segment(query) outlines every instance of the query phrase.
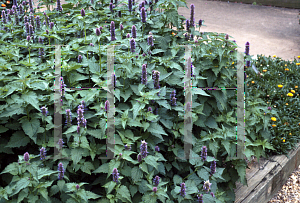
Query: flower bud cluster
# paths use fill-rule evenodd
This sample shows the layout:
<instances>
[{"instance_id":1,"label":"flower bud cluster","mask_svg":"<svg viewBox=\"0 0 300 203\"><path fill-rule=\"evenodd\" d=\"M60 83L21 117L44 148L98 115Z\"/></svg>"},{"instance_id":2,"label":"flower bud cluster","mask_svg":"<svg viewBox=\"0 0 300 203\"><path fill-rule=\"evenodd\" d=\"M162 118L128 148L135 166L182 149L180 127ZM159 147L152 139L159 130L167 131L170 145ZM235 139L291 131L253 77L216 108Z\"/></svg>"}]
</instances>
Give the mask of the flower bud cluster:
<instances>
[{"instance_id":1,"label":"flower bud cluster","mask_svg":"<svg viewBox=\"0 0 300 203\"><path fill-rule=\"evenodd\" d=\"M176 106L177 105L176 102L177 99L175 98L176 94L176 90L173 90L170 95L171 104L172 106Z\"/></svg>"}]
</instances>

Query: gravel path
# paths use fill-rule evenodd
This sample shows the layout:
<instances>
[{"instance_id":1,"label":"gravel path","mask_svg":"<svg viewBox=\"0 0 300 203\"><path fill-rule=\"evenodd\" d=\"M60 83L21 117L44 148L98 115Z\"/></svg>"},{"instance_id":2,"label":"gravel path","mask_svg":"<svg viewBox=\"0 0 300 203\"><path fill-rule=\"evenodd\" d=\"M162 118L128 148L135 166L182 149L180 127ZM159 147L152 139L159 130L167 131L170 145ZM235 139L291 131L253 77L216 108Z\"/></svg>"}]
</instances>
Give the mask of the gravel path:
<instances>
[{"instance_id":1,"label":"gravel path","mask_svg":"<svg viewBox=\"0 0 300 203\"><path fill-rule=\"evenodd\" d=\"M277 194L267 203L300 203L300 164L299 166L290 176L286 182L283 186L281 190L277 192Z\"/></svg>"}]
</instances>

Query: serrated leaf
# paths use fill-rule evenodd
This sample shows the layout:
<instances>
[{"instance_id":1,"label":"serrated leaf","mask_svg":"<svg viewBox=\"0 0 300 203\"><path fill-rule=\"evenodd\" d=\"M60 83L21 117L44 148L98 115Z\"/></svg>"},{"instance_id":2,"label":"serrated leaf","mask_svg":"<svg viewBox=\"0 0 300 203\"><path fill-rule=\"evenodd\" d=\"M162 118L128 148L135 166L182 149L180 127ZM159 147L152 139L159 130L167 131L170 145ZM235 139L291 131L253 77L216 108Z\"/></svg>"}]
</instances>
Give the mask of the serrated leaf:
<instances>
[{"instance_id":1,"label":"serrated leaf","mask_svg":"<svg viewBox=\"0 0 300 203\"><path fill-rule=\"evenodd\" d=\"M208 95L205 91L200 88L192 88L192 95L197 94L197 95L208 96L210 97L210 95Z\"/></svg>"},{"instance_id":2,"label":"serrated leaf","mask_svg":"<svg viewBox=\"0 0 300 203\"><path fill-rule=\"evenodd\" d=\"M75 148L77 149L71 149L71 158L73 161L73 162L75 165L80 161L82 157L83 149L79 148Z\"/></svg>"},{"instance_id":3,"label":"serrated leaf","mask_svg":"<svg viewBox=\"0 0 300 203\"><path fill-rule=\"evenodd\" d=\"M150 123L150 127L146 130L151 133L155 133L161 135L167 135L167 134L164 130L162 126L157 123Z\"/></svg>"},{"instance_id":4,"label":"serrated leaf","mask_svg":"<svg viewBox=\"0 0 300 203\"><path fill-rule=\"evenodd\" d=\"M136 185L129 185L129 189L132 197L136 194L137 190L138 190Z\"/></svg>"},{"instance_id":5,"label":"serrated leaf","mask_svg":"<svg viewBox=\"0 0 300 203\"><path fill-rule=\"evenodd\" d=\"M120 196L124 198L132 203L130 193L128 189L125 185L121 185L119 189L118 188L116 197Z\"/></svg>"},{"instance_id":6,"label":"serrated leaf","mask_svg":"<svg viewBox=\"0 0 300 203\"><path fill-rule=\"evenodd\" d=\"M52 196L58 193L59 191L59 187L57 185L53 185L50 189L50 196Z\"/></svg>"},{"instance_id":7,"label":"serrated leaf","mask_svg":"<svg viewBox=\"0 0 300 203\"><path fill-rule=\"evenodd\" d=\"M23 132L19 131L18 131L14 133L13 134L10 138L10 140L6 145L5 147L13 148L17 147L26 146L30 141L30 139L26 136L25 136Z\"/></svg>"},{"instance_id":8,"label":"serrated leaf","mask_svg":"<svg viewBox=\"0 0 300 203\"><path fill-rule=\"evenodd\" d=\"M209 175L210 175L208 171L203 168L201 168L201 169L197 171L197 175L202 179L204 180L208 180L209 179Z\"/></svg>"},{"instance_id":9,"label":"serrated leaf","mask_svg":"<svg viewBox=\"0 0 300 203\"><path fill-rule=\"evenodd\" d=\"M175 185L180 184L181 184L183 180L182 179L179 175L175 174L177 175L173 176L173 181Z\"/></svg>"},{"instance_id":10,"label":"serrated leaf","mask_svg":"<svg viewBox=\"0 0 300 203\"><path fill-rule=\"evenodd\" d=\"M138 183L139 188L139 192L143 194L146 192L147 192L148 187L147 186L147 181L146 180L142 180L140 183L139 185Z\"/></svg>"},{"instance_id":11,"label":"serrated leaf","mask_svg":"<svg viewBox=\"0 0 300 203\"><path fill-rule=\"evenodd\" d=\"M165 100L157 100L156 102L161 106L162 106L167 109L171 109L171 107L169 103Z\"/></svg>"},{"instance_id":12,"label":"serrated leaf","mask_svg":"<svg viewBox=\"0 0 300 203\"><path fill-rule=\"evenodd\" d=\"M27 177L24 178L20 179L16 184L14 187L14 192L9 196L12 196L19 193L19 191L25 188L30 184L30 179L29 181Z\"/></svg>"},{"instance_id":13,"label":"serrated leaf","mask_svg":"<svg viewBox=\"0 0 300 203\"><path fill-rule=\"evenodd\" d=\"M25 197L28 197L28 188L23 189L21 192L20 192L18 196L18 200L17 203L22 202Z\"/></svg>"},{"instance_id":14,"label":"serrated leaf","mask_svg":"<svg viewBox=\"0 0 300 203\"><path fill-rule=\"evenodd\" d=\"M134 182L138 182L143 176L143 171L142 173L141 169L139 169L136 165L131 171L131 178L132 178Z\"/></svg>"},{"instance_id":15,"label":"serrated leaf","mask_svg":"<svg viewBox=\"0 0 300 203\"><path fill-rule=\"evenodd\" d=\"M144 159L147 164L154 167L157 171L158 169L158 165L157 160L160 159L151 155L147 155L149 156L145 157L145 159Z\"/></svg>"},{"instance_id":16,"label":"serrated leaf","mask_svg":"<svg viewBox=\"0 0 300 203\"><path fill-rule=\"evenodd\" d=\"M149 174L147 164L145 162L141 162L143 163L138 166L142 169L140 170L142 170L148 174Z\"/></svg>"},{"instance_id":17,"label":"serrated leaf","mask_svg":"<svg viewBox=\"0 0 300 203\"><path fill-rule=\"evenodd\" d=\"M86 173L90 175L91 175L91 170L95 170L94 165L90 162L83 162L85 163L81 166L81 170Z\"/></svg>"},{"instance_id":18,"label":"serrated leaf","mask_svg":"<svg viewBox=\"0 0 300 203\"><path fill-rule=\"evenodd\" d=\"M98 168L94 171L91 173L108 173L109 167L109 163L104 163L106 164L103 164Z\"/></svg>"},{"instance_id":19,"label":"serrated leaf","mask_svg":"<svg viewBox=\"0 0 300 203\"><path fill-rule=\"evenodd\" d=\"M41 195L48 201L48 192L46 188L39 188L38 190Z\"/></svg>"},{"instance_id":20,"label":"serrated leaf","mask_svg":"<svg viewBox=\"0 0 300 203\"><path fill-rule=\"evenodd\" d=\"M26 119L24 119L20 121L22 124L22 128L24 131L26 135L28 135L36 144L36 139L37 139L36 135L40 126L40 121L38 119L34 118L35 119L31 119L30 121Z\"/></svg>"},{"instance_id":21,"label":"serrated leaf","mask_svg":"<svg viewBox=\"0 0 300 203\"><path fill-rule=\"evenodd\" d=\"M110 194L117 184L117 183L113 181L109 181L111 182L106 183L103 187L107 188L107 194Z\"/></svg>"},{"instance_id":22,"label":"serrated leaf","mask_svg":"<svg viewBox=\"0 0 300 203\"><path fill-rule=\"evenodd\" d=\"M69 127L67 131L62 134L65 134L71 133L77 131L77 127L78 126L74 125L70 127Z\"/></svg>"},{"instance_id":23,"label":"serrated leaf","mask_svg":"<svg viewBox=\"0 0 300 203\"><path fill-rule=\"evenodd\" d=\"M57 185L60 191L63 191L63 189L65 185L65 181L63 180L58 180Z\"/></svg>"}]
</instances>

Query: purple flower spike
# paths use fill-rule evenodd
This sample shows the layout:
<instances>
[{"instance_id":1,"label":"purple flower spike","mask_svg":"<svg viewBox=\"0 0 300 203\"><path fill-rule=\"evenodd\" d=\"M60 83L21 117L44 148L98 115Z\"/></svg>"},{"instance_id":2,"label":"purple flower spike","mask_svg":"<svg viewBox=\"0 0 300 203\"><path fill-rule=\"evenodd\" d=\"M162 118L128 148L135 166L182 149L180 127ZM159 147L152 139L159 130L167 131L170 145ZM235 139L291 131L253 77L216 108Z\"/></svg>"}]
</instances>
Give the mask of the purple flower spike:
<instances>
[{"instance_id":1,"label":"purple flower spike","mask_svg":"<svg viewBox=\"0 0 300 203\"><path fill-rule=\"evenodd\" d=\"M197 195L198 199L198 201L197 199L198 203L203 203L203 194L201 194L199 195L201 196Z\"/></svg>"},{"instance_id":2,"label":"purple flower spike","mask_svg":"<svg viewBox=\"0 0 300 203\"><path fill-rule=\"evenodd\" d=\"M229 35L227 33L225 36L226 41L227 40L229 39Z\"/></svg>"},{"instance_id":3,"label":"purple flower spike","mask_svg":"<svg viewBox=\"0 0 300 203\"><path fill-rule=\"evenodd\" d=\"M199 23L200 28L202 25L202 20L200 18Z\"/></svg>"},{"instance_id":4,"label":"purple flower spike","mask_svg":"<svg viewBox=\"0 0 300 203\"><path fill-rule=\"evenodd\" d=\"M77 128L77 132L79 135L80 131L80 125L78 125Z\"/></svg>"},{"instance_id":5,"label":"purple flower spike","mask_svg":"<svg viewBox=\"0 0 300 203\"><path fill-rule=\"evenodd\" d=\"M152 108L150 107L148 107L148 112L151 112L152 114Z\"/></svg>"},{"instance_id":6,"label":"purple flower spike","mask_svg":"<svg viewBox=\"0 0 300 203\"><path fill-rule=\"evenodd\" d=\"M130 41L130 49L133 54L135 51L135 47L136 49L135 45L135 41L133 37Z\"/></svg>"},{"instance_id":7,"label":"purple flower spike","mask_svg":"<svg viewBox=\"0 0 300 203\"><path fill-rule=\"evenodd\" d=\"M141 83L146 85L147 83L147 73L146 64L143 64L142 67L142 78L141 76L142 80L141 78Z\"/></svg>"},{"instance_id":8,"label":"purple flower spike","mask_svg":"<svg viewBox=\"0 0 300 203\"><path fill-rule=\"evenodd\" d=\"M72 120L72 116L69 108L68 110L67 108L66 113L66 124L69 128L72 124L71 125Z\"/></svg>"},{"instance_id":9,"label":"purple flower spike","mask_svg":"<svg viewBox=\"0 0 300 203\"><path fill-rule=\"evenodd\" d=\"M195 24L194 12L195 8L194 4L191 4L191 12L190 16L191 14L190 21L190 26L193 27L195 26L194 22Z\"/></svg>"},{"instance_id":10,"label":"purple flower spike","mask_svg":"<svg viewBox=\"0 0 300 203\"><path fill-rule=\"evenodd\" d=\"M130 38L130 35L129 32L126 36L126 38Z\"/></svg>"},{"instance_id":11,"label":"purple flower spike","mask_svg":"<svg viewBox=\"0 0 300 203\"><path fill-rule=\"evenodd\" d=\"M3 24L6 24L7 23L6 19L6 15L4 10L2 10L2 20Z\"/></svg>"},{"instance_id":12,"label":"purple flower spike","mask_svg":"<svg viewBox=\"0 0 300 203\"><path fill-rule=\"evenodd\" d=\"M153 179L155 186L158 186L159 184L160 178L161 177L157 176Z\"/></svg>"},{"instance_id":13,"label":"purple flower spike","mask_svg":"<svg viewBox=\"0 0 300 203\"><path fill-rule=\"evenodd\" d=\"M171 104L172 106L176 106L176 97L175 99L176 94L176 90L175 90L171 92L170 96Z\"/></svg>"},{"instance_id":14,"label":"purple flower spike","mask_svg":"<svg viewBox=\"0 0 300 203\"><path fill-rule=\"evenodd\" d=\"M181 187L180 191L180 195L184 197L186 194L186 188L185 183L181 183L180 185Z\"/></svg>"},{"instance_id":15,"label":"purple flower spike","mask_svg":"<svg viewBox=\"0 0 300 203\"><path fill-rule=\"evenodd\" d=\"M60 149L62 149L64 145L62 144L64 144L63 139L59 139L58 143L57 144L59 145Z\"/></svg>"},{"instance_id":16,"label":"purple flower spike","mask_svg":"<svg viewBox=\"0 0 300 203\"><path fill-rule=\"evenodd\" d=\"M139 153L138 158L138 162L141 162L142 161L142 157Z\"/></svg>"},{"instance_id":17,"label":"purple flower spike","mask_svg":"<svg viewBox=\"0 0 300 203\"><path fill-rule=\"evenodd\" d=\"M78 57L78 63L81 63L82 61L82 56L80 54Z\"/></svg>"},{"instance_id":18,"label":"purple flower spike","mask_svg":"<svg viewBox=\"0 0 300 203\"><path fill-rule=\"evenodd\" d=\"M273 108L269 107L268 106L268 110L271 110Z\"/></svg>"},{"instance_id":19,"label":"purple flower spike","mask_svg":"<svg viewBox=\"0 0 300 203\"><path fill-rule=\"evenodd\" d=\"M121 19L122 14L121 16L121 11L118 11L118 15Z\"/></svg>"},{"instance_id":20,"label":"purple flower spike","mask_svg":"<svg viewBox=\"0 0 300 203\"><path fill-rule=\"evenodd\" d=\"M146 12L144 7L142 7L141 12L142 22L145 23L146 23L146 16L147 18Z\"/></svg>"},{"instance_id":21,"label":"purple flower spike","mask_svg":"<svg viewBox=\"0 0 300 203\"><path fill-rule=\"evenodd\" d=\"M50 26L49 26L51 30L52 30L54 26L54 22L50 22Z\"/></svg>"},{"instance_id":22,"label":"purple flower spike","mask_svg":"<svg viewBox=\"0 0 300 203\"><path fill-rule=\"evenodd\" d=\"M62 163L61 162L58 164L58 168L59 174L58 175L58 179L61 180L64 178L64 174L65 170Z\"/></svg>"},{"instance_id":23,"label":"purple flower spike","mask_svg":"<svg viewBox=\"0 0 300 203\"><path fill-rule=\"evenodd\" d=\"M114 168L113 171L112 176L113 174L113 181L117 183L118 183L119 174L117 168Z\"/></svg>"},{"instance_id":24,"label":"purple flower spike","mask_svg":"<svg viewBox=\"0 0 300 203\"><path fill-rule=\"evenodd\" d=\"M147 143L144 141L146 140L142 141L141 142L141 146L140 147L142 158L145 158L146 157L148 152L147 151Z\"/></svg>"},{"instance_id":25,"label":"purple flower spike","mask_svg":"<svg viewBox=\"0 0 300 203\"><path fill-rule=\"evenodd\" d=\"M37 16L36 19L37 28L39 31L40 27L40 16Z\"/></svg>"},{"instance_id":26,"label":"purple flower spike","mask_svg":"<svg viewBox=\"0 0 300 203\"><path fill-rule=\"evenodd\" d=\"M113 13L113 3L110 3L109 6L111 13Z\"/></svg>"},{"instance_id":27,"label":"purple flower spike","mask_svg":"<svg viewBox=\"0 0 300 203\"><path fill-rule=\"evenodd\" d=\"M41 44L43 44L43 39L41 38L39 38L38 42Z\"/></svg>"},{"instance_id":28,"label":"purple flower spike","mask_svg":"<svg viewBox=\"0 0 300 203\"><path fill-rule=\"evenodd\" d=\"M96 35L99 36L100 36L101 32L99 28L96 28Z\"/></svg>"},{"instance_id":29,"label":"purple flower spike","mask_svg":"<svg viewBox=\"0 0 300 203\"><path fill-rule=\"evenodd\" d=\"M190 23L190 22L187 18L186 23L186 30L189 31Z\"/></svg>"},{"instance_id":30,"label":"purple flower spike","mask_svg":"<svg viewBox=\"0 0 300 203\"><path fill-rule=\"evenodd\" d=\"M33 34L33 27L30 23L29 28L29 35L32 36Z\"/></svg>"},{"instance_id":31,"label":"purple flower spike","mask_svg":"<svg viewBox=\"0 0 300 203\"><path fill-rule=\"evenodd\" d=\"M203 161L206 161L207 157L207 147L205 146L202 147L201 157Z\"/></svg>"},{"instance_id":32,"label":"purple flower spike","mask_svg":"<svg viewBox=\"0 0 300 203\"><path fill-rule=\"evenodd\" d=\"M159 146L156 146L155 149L155 151L159 152L160 150Z\"/></svg>"},{"instance_id":33,"label":"purple flower spike","mask_svg":"<svg viewBox=\"0 0 300 203\"><path fill-rule=\"evenodd\" d=\"M155 89L159 89L160 88L159 81L160 72L158 71L153 70L152 73L152 78L154 83L154 87Z\"/></svg>"},{"instance_id":34,"label":"purple flower spike","mask_svg":"<svg viewBox=\"0 0 300 203\"><path fill-rule=\"evenodd\" d=\"M145 57L146 55L147 54L143 53L142 56Z\"/></svg>"},{"instance_id":35,"label":"purple flower spike","mask_svg":"<svg viewBox=\"0 0 300 203\"><path fill-rule=\"evenodd\" d=\"M25 24L26 33L29 34L29 23L27 21Z\"/></svg>"},{"instance_id":36,"label":"purple flower spike","mask_svg":"<svg viewBox=\"0 0 300 203\"><path fill-rule=\"evenodd\" d=\"M212 161L211 163L210 170L211 168L211 173L210 171L211 175L215 174L216 170L216 161Z\"/></svg>"},{"instance_id":37,"label":"purple flower spike","mask_svg":"<svg viewBox=\"0 0 300 203\"><path fill-rule=\"evenodd\" d=\"M153 192L156 193L157 191L157 187L153 187Z\"/></svg>"},{"instance_id":38,"label":"purple flower spike","mask_svg":"<svg viewBox=\"0 0 300 203\"><path fill-rule=\"evenodd\" d=\"M44 147L43 146L40 150L40 159L43 160L46 158L46 151Z\"/></svg>"},{"instance_id":39,"label":"purple flower spike","mask_svg":"<svg viewBox=\"0 0 300 203\"><path fill-rule=\"evenodd\" d=\"M127 143L124 147L125 147L125 150L129 150L130 151L131 150L131 146L129 145L128 147Z\"/></svg>"},{"instance_id":40,"label":"purple flower spike","mask_svg":"<svg viewBox=\"0 0 300 203\"><path fill-rule=\"evenodd\" d=\"M100 25L99 30L102 31L103 29L102 25L101 27Z\"/></svg>"},{"instance_id":41,"label":"purple flower spike","mask_svg":"<svg viewBox=\"0 0 300 203\"><path fill-rule=\"evenodd\" d=\"M204 182L203 189L206 193L208 193L210 189L212 183L208 182L210 181L208 180Z\"/></svg>"},{"instance_id":42,"label":"purple flower spike","mask_svg":"<svg viewBox=\"0 0 300 203\"><path fill-rule=\"evenodd\" d=\"M77 183L76 188L78 191L80 187Z\"/></svg>"},{"instance_id":43,"label":"purple flower spike","mask_svg":"<svg viewBox=\"0 0 300 203\"><path fill-rule=\"evenodd\" d=\"M132 10L132 0L128 0L128 7L130 13Z\"/></svg>"},{"instance_id":44,"label":"purple flower spike","mask_svg":"<svg viewBox=\"0 0 300 203\"><path fill-rule=\"evenodd\" d=\"M132 38L136 38L136 26L134 25L133 24L131 32Z\"/></svg>"},{"instance_id":45,"label":"purple flower spike","mask_svg":"<svg viewBox=\"0 0 300 203\"><path fill-rule=\"evenodd\" d=\"M49 32L48 29L46 29L46 33L48 36Z\"/></svg>"},{"instance_id":46,"label":"purple flower spike","mask_svg":"<svg viewBox=\"0 0 300 203\"><path fill-rule=\"evenodd\" d=\"M250 61L246 61L246 66L249 67L250 67L250 63L251 65Z\"/></svg>"},{"instance_id":47,"label":"purple flower spike","mask_svg":"<svg viewBox=\"0 0 300 203\"><path fill-rule=\"evenodd\" d=\"M47 116L47 114L48 112L46 107L44 106L45 107L41 107L41 112L43 116Z\"/></svg>"},{"instance_id":48,"label":"purple flower spike","mask_svg":"<svg viewBox=\"0 0 300 203\"><path fill-rule=\"evenodd\" d=\"M215 197L215 196L213 192L209 193L213 196L211 197Z\"/></svg>"},{"instance_id":49,"label":"purple flower spike","mask_svg":"<svg viewBox=\"0 0 300 203\"><path fill-rule=\"evenodd\" d=\"M93 43L89 43L91 44L89 45L94 47L94 44Z\"/></svg>"},{"instance_id":50,"label":"purple flower spike","mask_svg":"<svg viewBox=\"0 0 300 203\"><path fill-rule=\"evenodd\" d=\"M110 107L110 104L108 100L105 102L105 111L108 112Z\"/></svg>"},{"instance_id":51,"label":"purple flower spike","mask_svg":"<svg viewBox=\"0 0 300 203\"><path fill-rule=\"evenodd\" d=\"M245 45L245 54L248 55L249 55L249 49L250 43L248 41Z\"/></svg>"},{"instance_id":52,"label":"purple flower spike","mask_svg":"<svg viewBox=\"0 0 300 203\"><path fill-rule=\"evenodd\" d=\"M123 28L123 25L121 23L120 25L120 29L122 32Z\"/></svg>"},{"instance_id":53,"label":"purple flower spike","mask_svg":"<svg viewBox=\"0 0 300 203\"><path fill-rule=\"evenodd\" d=\"M29 153L27 151L24 155L24 161L27 162L29 161Z\"/></svg>"},{"instance_id":54,"label":"purple flower spike","mask_svg":"<svg viewBox=\"0 0 300 203\"><path fill-rule=\"evenodd\" d=\"M151 35L150 35L147 40L148 45L150 46L154 46L153 40L153 36Z\"/></svg>"},{"instance_id":55,"label":"purple flower spike","mask_svg":"<svg viewBox=\"0 0 300 203\"><path fill-rule=\"evenodd\" d=\"M83 9L81 9L81 16L84 17L85 15L85 10Z\"/></svg>"},{"instance_id":56,"label":"purple flower spike","mask_svg":"<svg viewBox=\"0 0 300 203\"><path fill-rule=\"evenodd\" d=\"M111 41L112 41L116 40L115 35L115 24L113 20L111 23L110 29L111 33Z\"/></svg>"}]
</instances>

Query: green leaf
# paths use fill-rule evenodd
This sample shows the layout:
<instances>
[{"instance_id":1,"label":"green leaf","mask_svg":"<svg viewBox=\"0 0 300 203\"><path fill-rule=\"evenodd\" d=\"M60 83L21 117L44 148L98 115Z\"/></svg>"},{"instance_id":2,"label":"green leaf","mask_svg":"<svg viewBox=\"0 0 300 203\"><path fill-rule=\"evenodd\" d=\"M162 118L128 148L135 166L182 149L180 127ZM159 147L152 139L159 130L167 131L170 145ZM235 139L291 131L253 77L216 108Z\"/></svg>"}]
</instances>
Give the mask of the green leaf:
<instances>
[{"instance_id":1,"label":"green leaf","mask_svg":"<svg viewBox=\"0 0 300 203\"><path fill-rule=\"evenodd\" d=\"M136 194L137 190L138 190L136 185L129 185L129 189L132 197Z\"/></svg>"},{"instance_id":2,"label":"green leaf","mask_svg":"<svg viewBox=\"0 0 300 203\"><path fill-rule=\"evenodd\" d=\"M209 118L205 121L205 125L209 127L209 128L218 129L218 126L215 120L211 115L210 117L207 117Z\"/></svg>"},{"instance_id":3,"label":"green leaf","mask_svg":"<svg viewBox=\"0 0 300 203\"><path fill-rule=\"evenodd\" d=\"M208 96L210 97L210 95L208 95L205 91L200 88L192 88L192 95L196 95L195 94L197 95Z\"/></svg>"},{"instance_id":4,"label":"green leaf","mask_svg":"<svg viewBox=\"0 0 300 203\"><path fill-rule=\"evenodd\" d=\"M138 166L142 169L140 170L142 170L148 174L149 174L147 164L145 162L141 162L143 163Z\"/></svg>"},{"instance_id":5,"label":"green leaf","mask_svg":"<svg viewBox=\"0 0 300 203\"><path fill-rule=\"evenodd\" d=\"M77 131L77 126L76 125L72 125L74 126L69 127L67 131L62 134L67 134L72 133Z\"/></svg>"},{"instance_id":6,"label":"green leaf","mask_svg":"<svg viewBox=\"0 0 300 203\"><path fill-rule=\"evenodd\" d=\"M162 126L157 123L150 123L150 127L146 130L151 133L155 133L161 135L161 134L166 135L168 135L164 130Z\"/></svg>"},{"instance_id":7,"label":"green leaf","mask_svg":"<svg viewBox=\"0 0 300 203\"><path fill-rule=\"evenodd\" d=\"M27 103L33 106L34 108L40 112L41 111L38 105L39 101L38 103L38 97L35 92L31 91L30 92L24 93L21 95L21 99Z\"/></svg>"},{"instance_id":8,"label":"green leaf","mask_svg":"<svg viewBox=\"0 0 300 203\"><path fill-rule=\"evenodd\" d=\"M182 179L179 175L175 174L177 175L173 176L173 181L175 185L180 184L181 184L183 180Z\"/></svg>"},{"instance_id":9,"label":"green leaf","mask_svg":"<svg viewBox=\"0 0 300 203\"><path fill-rule=\"evenodd\" d=\"M107 193L105 194L110 194L117 184L117 183L113 181L109 181L111 182L106 183L103 187L107 188Z\"/></svg>"},{"instance_id":10,"label":"green leaf","mask_svg":"<svg viewBox=\"0 0 300 203\"><path fill-rule=\"evenodd\" d=\"M80 142L80 147L88 149L91 151L91 149L89 145L89 143L86 137L85 136L81 136L80 138L81 144Z\"/></svg>"},{"instance_id":11,"label":"green leaf","mask_svg":"<svg viewBox=\"0 0 300 203\"><path fill-rule=\"evenodd\" d=\"M133 160L130 156L130 155L136 153L132 151L124 151L122 155L122 158L125 160L129 161L134 164L137 164L138 162L139 161Z\"/></svg>"},{"instance_id":12,"label":"green leaf","mask_svg":"<svg viewBox=\"0 0 300 203\"><path fill-rule=\"evenodd\" d=\"M145 157L145 161L148 165L153 166L157 171L158 169L158 165L157 160L160 158L156 157L155 157L151 155L147 155L149 156Z\"/></svg>"},{"instance_id":13,"label":"green leaf","mask_svg":"<svg viewBox=\"0 0 300 203\"><path fill-rule=\"evenodd\" d=\"M200 156L197 154L191 149L190 151L189 160L190 164L194 165L199 166L203 165L203 161L202 163Z\"/></svg>"},{"instance_id":14,"label":"green leaf","mask_svg":"<svg viewBox=\"0 0 300 203\"><path fill-rule=\"evenodd\" d=\"M129 97L133 94L133 91L132 90L128 88L128 89L125 90L125 93L122 91L120 95L122 95L120 96L124 98L124 102L126 102Z\"/></svg>"},{"instance_id":15,"label":"green leaf","mask_svg":"<svg viewBox=\"0 0 300 203\"><path fill-rule=\"evenodd\" d=\"M27 120L28 119L24 117L20 119L20 123L22 123L22 129L24 130L25 134L29 136L35 143L36 145L36 141L37 137L36 137L38 130L40 126L40 122L39 120L35 118L30 120L31 121Z\"/></svg>"},{"instance_id":16,"label":"green leaf","mask_svg":"<svg viewBox=\"0 0 300 203\"><path fill-rule=\"evenodd\" d=\"M143 108L147 105L144 103L140 103L135 101L131 110L133 111L133 120L135 120L138 114L141 109L145 109Z\"/></svg>"},{"instance_id":17,"label":"green leaf","mask_svg":"<svg viewBox=\"0 0 300 203\"><path fill-rule=\"evenodd\" d=\"M83 149L79 148L75 148L77 149L71 149L71 158L73 161L73 162L75 165L80 161L82 157Z\"/></svg>"},{"instance_id":18,"label":"green leaf","mask_svg":"<svg viewBox=\"0 0 300 203\"><path fill-rule=\"evenodd\" d=\"M18 131L14 133L13 134L10 138L10 140L6 145L5 147L13 148L17 147L26 146L30 141L30 140L27 136L26 137L22 131Z\"/></svg>"},{"instance_id":19,"label":"green leaf","mask_svg":"<svg viewBox=\"0 0 300 203\"><path fill-rule=\"evenodd\" d=\"M60 191L62 192L65 185L65 181L63 180L58 180L57 185Z\"/></svg>"},{"instance_id":20,"label":"green leaf","mask_svg":"<svg viewBox=\"0 0 300 203\"><path fill-rule=\"evenodd\" d=\"M85 191L87 199L96 199L102 197L102 196L89 191Z\"/></svg>"},{"instance_id":21,"label":"green leaf","mask_svg":"<svg viewBox=\"0 0 300 203\"><path fill-rule=\"evenodd\" d=\"M57 185L53 185L50 189L50 196L52 196L58 193L59 191L59 187Z\"/></svg>"},{"instance_id":22,"label":"green leaf","mask_svg":"<svg viewBox=\"0 0 300 203\"><path fill-rule=\"evenodd\" d=\"M219 146L218 142L209 142L209 150L210 148L212 152L215 158L216 156L217 158L217 151L218 153Z\"/></svg>"},{"instance_id":23,"label":"green leaf","mask_svg":"<svg viewBox=\"0 0 300 203\"><path fill-rule=\"evenodd\" d=\"M48 201L48 192L46 188L39 188L38 190L41 195Z\"/></svg>"},{"instance_id":24,"label":"green leaf","mask_svg":"<svg viewBox=\"0 0 300 203\"><path fill-rule=\"evenodd\" d=\"M208 171L206 169L202 168L201 169L197 171L197 175L202 179L204 180L208 180L209 179L209 175L210 175Z\"/></svg>"},{"instance_id":25,"label":"green leaf","mask_svg":"<svg viewBox=\"0 0 300 203\"><path fill-rule=\"evenodd\" d=\"M121 185L119 189L118 188L116 197L118 198L120 196L124 198L132 203L129 190L128 189L125 185Z\"/></svg>"},{"instance_id":26,"label":"green leaf","mask_svg":"<svg viewBox=\"0 0 300 203\"><path fill-rule=\"evenodd\" d=\"M161 52L165 52L165 50L161 49L153 49L155 50L151 51L151 54L154 55Z\"/></svg>"},{"instance_id":27,"label":"green leaf","mask_svg":"<svg viewBox=\"0 0 300 203\"><path fill-rule=\"evenodd\" d=\"M19 193L19 191L25 188L30 184L30 180L28 180L28 177L26 177L21 179L14 185L13 189L14 188L13 192L14 191L10 196L12 196Z\"/></svg>"},{"instance_id":28,"label":"green leaf","mask_svg":"<svg viewBox=\"0 0 300 203\"><path fill-rule=\"evenodd\" d=\"M187 180L185 183L186 187L186 194L193 194L198 192L198 189L197 188L194 180L189 180L191 179Z\"/></svg>"},{"instance_id":29,"label":"green leaf","mask_svg":"<svg viewBox=\"0 0 300 203\"><path fill-rule=\"evenodd\" d=\"M28 188L23 189L19 194L18 197L18 202L17 200L18 203L24 201L22 200L26 197L28 197Z\"/></svg>"},{"instance_id":30,"label":"green leaf","mask_svg":"<svg viewBox=\"0 0 300 203\"><path fill-rule=\"evenodd\" d=\"M104 163L106 164L103 164L98 168L94 171L91 173L108 173L109 167L109 163Z\"/></svg>"},{"instance_id":31,"label":"green leaf","mask_svg":"<svg viewBox=\"0 0 300 203\"><path fill-rule=\"evenodd\" d=\"M134 182L138 182L143 176L143 172L138 168L140 167L135 166L131 171L131 178L132 178Z\"/></svg>"},{"instance_id":32,"label":"green leaf","mask_svg":"<svg viewBox=\"0 0 300 203\"><path fill-rule=\"evenodd\" d=\"M95 170L94 165L90 162L83 162L85 163L81 166L81 170L86 173L90 175L91 175L91 170Z\"/></svg>"},{"instance_id":33,"label":"green leaf","mask_svg":"<svg viewBox=\"0 0 300 203\"><path fill-rule=\"evenodd\" d=\"M104 137L104 134L103 134L101 129L87 129L87 134L91 135L96 138L101 139L105 138ZM76 126L75 126L76 128L78 127Z\"/></svg>"},{"instance_id":34,"label":"green leaf","mask_svg":"<svg viewBox=\"0 0 300 203\"><path fill-rule=\"evenodd\" d=\"M166 175L164 164L161 162L159 162L158 165L158 170L161 174Z\"/></svg>"},{"instance_id":35,"label":"green leaf","mask_svg":"<svg viewBox=\"0 0 300 203\"><path fill-rule=\"evenodd\" d=\"M143 194L146 192L147 192L148 188L147 185L147 181L146 180L142 180L140 183L139 185L138 183L139 188L139 192Z\"/></svg>"},{"instance_id":36,"label":"green leaf","mask_svg":"<svg viewBox=\"0 0 300 203\"><path fill-rule=\"evenodd\" d=\"M156 102L161 106L162 106L167 109L171 109L171 107L169 103L168 104L167 100L157 100Z\"/></svg>"}]
</instances>

